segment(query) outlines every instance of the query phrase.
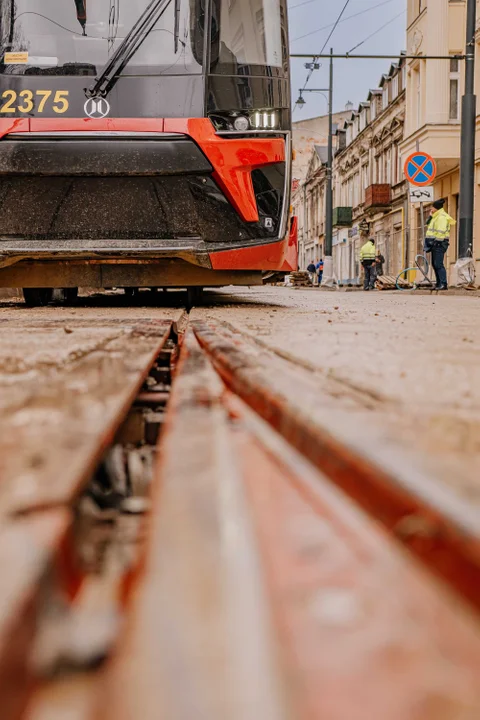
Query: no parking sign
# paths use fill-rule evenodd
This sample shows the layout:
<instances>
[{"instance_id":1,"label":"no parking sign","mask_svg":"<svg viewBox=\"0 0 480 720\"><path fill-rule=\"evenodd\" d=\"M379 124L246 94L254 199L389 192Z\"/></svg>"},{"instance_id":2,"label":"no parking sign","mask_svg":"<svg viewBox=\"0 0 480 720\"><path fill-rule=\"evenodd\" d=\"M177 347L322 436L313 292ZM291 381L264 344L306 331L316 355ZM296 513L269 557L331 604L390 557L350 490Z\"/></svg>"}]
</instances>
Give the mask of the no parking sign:
<instances>
[{"instance_id":1,"label":"no parking sign","mask_svg":"<svg viewBox=\"0 0 480 720\"><path fill-rule=\"evenodd\" d=\"M404 166L404 172L407 179L411 184L420 187L424 187L430 185L435 179L437 172L437 167L434 158L425 152L417 151L408 156Z\"/></svg>"}]
</instances>

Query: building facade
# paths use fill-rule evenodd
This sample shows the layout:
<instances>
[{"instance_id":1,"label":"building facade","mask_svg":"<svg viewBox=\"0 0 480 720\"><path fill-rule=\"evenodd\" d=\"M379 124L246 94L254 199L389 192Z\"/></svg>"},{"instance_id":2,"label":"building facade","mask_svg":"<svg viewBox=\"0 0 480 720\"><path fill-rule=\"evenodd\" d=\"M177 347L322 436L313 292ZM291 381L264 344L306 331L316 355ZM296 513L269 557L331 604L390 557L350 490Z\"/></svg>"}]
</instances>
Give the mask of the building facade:
<instances>
[{"instance_id":1,"label":"building facade","mask_svg":"<svg viewBox=\"0 0 480 720\"><path fill-rule=\"evenodd\" d=\"M334 267L337 279L342 284L359 283L361 272L359 257L360 248L370 236L375 238L377 248L385 258L385 274L397 274L404 266L406 251L406 229L405 222L408 187L404 179L401 165L400 146L404 137L405 115L405 61L401 57L399 62L392 64L388 74L383 75L378 88L370 91L367 98L349 118L340 132L344 134L334 165L334 226L333 249Z\"/></svg>"},{"instance_id":2,"label":"building facade","mask_svg":"<svg viewBox=\"0 0 480 720\"><path fill-rule=\"evenodd\" d=\"M459 173L460 149L461 99L464 91L464 63L453 56L464 53L466 28L466 2L462 0L408 0L407 35L408 54L419 56L407 62L406 78L407 102L405 137L401 147L403 161L418 148L431 154L437 162L438 174L434 184L435 198L443 197L447 200L446 208L450 215L458 220L460 179ZM480 269L480 242L477 236L480 230L480 146L478 142L480 123L480 117L477 117L475 220L473 256L477 261L477 274ZM408 220L411 231L410 260L422 249L421 217L418 209L411 206ZM451 281L455 283L454 266L458 256L458 224L452 230L447 262ZM480 95L479 48L479 34L477 31L476 44L477 58L476 93ZM422 60L423 55L451 56L451 60ZM480 13L480 3L477 1L477 13Z\"/></svg>"},{"instance_id":3,"label":"building facade","mask_svg":"<svg viewBox=\"0 0 480 720\"><path fill-rule=\"evenodd\" d=\"M323 253L323 239L324 207L323 203L324 191L322 187L325 171L322 165L327 156L329 119L327 115L293 123L293 145L295 153L292 173L293 183L292 203L294 214L298 217L299 240L299 267L303 269L310 263L313 257L320 258ZM351 113L350 105L347 110L334 115L333 120L335 128L342 126Z\"/></svg>"},{"instance_id":4,"label":"building facade","mask_svg":"<svg viewBox=\"0 0 480 720\"><path fill-rule=\"evenodd\" d=\"M313 149L304 182L299 187L298 192L294 197L294 208L301 206L302 221L300 230L299 253L299 267L304 269L312 262L316 262L324 255L325 205L326 173L328 151L326 147L316 145Z\"/></svg>"},{"instance_id":5,"label":"building facade","mask_svg":"<svg viewBox=\"0 0 480 720\"><path fill-rule=\"evenodd\" d=\"M381 79L379 88L371 91L366 99L354 110L350 108L336 130L333 175L334 190L333 241L334 271L339 284L356 284L360 282L361 269L359 261L360 248L369 236L375 238L378 247L386 259L385 272L391 274L398 273L405 266L407 234L405 222L407 207L407 185L404 180L399 149L404 137L406 68L404 59L400 58ZM301 228L300 267L305 268L311 261L324 255L326 168L327 155L325 146L314 145L311 149L304 180L298 182L294 191L294 207Z\"/></svg>"}]
</instances>

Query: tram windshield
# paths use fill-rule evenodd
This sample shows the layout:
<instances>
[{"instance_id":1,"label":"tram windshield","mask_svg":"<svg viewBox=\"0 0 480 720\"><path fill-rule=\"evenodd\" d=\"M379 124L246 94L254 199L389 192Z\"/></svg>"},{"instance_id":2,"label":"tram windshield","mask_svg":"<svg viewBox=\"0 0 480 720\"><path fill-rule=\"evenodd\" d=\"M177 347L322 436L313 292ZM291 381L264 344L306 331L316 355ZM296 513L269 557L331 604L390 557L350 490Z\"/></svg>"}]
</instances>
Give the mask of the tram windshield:
<instances>
[{"instance_id":1,"label":"tram windshield","mask_svg":"<svg viewBox=\"0 0 480 720\"><path fill-rule=\"evenodd\" d=\"M16 74L79 75L95 75L105 66L152 0L0 0L0 73ZM194 0L172 0L154 28L131 58L122 74L193 74L202 72L202 54L198 52L198 40L192 37L196 30Z\"/></svg>"},{"instance_id":2,"label":"tram windshield","mask_svg":"<svg viewBox=\"0 0 480 720\"><path fill-rule=\"evenodd\" d=\"M214 54L212 65L216 72L227 73L238 72L240 68L256 68L285 69L288 61L287 18L285 0L213 0L213 29L219 28L217 44L212 43Z\"/></svg>"}]
</instances>

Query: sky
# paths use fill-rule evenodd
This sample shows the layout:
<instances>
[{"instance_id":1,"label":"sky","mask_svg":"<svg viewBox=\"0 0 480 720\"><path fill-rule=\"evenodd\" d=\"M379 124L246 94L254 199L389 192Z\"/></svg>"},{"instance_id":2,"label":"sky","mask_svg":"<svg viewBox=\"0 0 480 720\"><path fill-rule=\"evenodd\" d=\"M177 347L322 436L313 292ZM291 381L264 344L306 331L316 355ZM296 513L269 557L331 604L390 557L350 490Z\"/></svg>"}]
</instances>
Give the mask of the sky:
<instances>
[{"instance_id":1,"label":"sky","mask_svg":"<svg viewBox=\"0 0 480 720\"><path fill-rule=\"evenodd\" d=\"M366 40L355 52L366 54L397 54L406 49L406 0L349 0L341 21L337 27L324 52L332 47L335 53L345 53ZM288 0L291 53L320 52L347 0ZM378 87L382 74L389 71L390 60L336 60L334 68L334 112L343 110L349 100L356 106L367 98L369 89ZM326 114L328 110L326 98L317 93L305 93L306 104L301 108L297 107L293 117L295 121ZM304 64L308 60L292 58L292 92L294 102L298 97L300 88L304 85L307 74ZM311 88L328 88L328 60L323 60L320 70L314 72L307 86Z\"/></svg>"}]
</instances>

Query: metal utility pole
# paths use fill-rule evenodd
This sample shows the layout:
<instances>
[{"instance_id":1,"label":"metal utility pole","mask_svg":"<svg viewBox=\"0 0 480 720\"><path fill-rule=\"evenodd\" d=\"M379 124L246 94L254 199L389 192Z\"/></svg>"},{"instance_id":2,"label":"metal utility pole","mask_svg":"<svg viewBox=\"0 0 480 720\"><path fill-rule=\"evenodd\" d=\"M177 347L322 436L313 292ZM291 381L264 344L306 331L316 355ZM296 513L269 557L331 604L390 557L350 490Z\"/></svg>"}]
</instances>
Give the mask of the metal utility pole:
<instances>
[{"instance_id":1,"label":"metal utility pole","mask_svg":"<svg viewBox=\"0 0 480 720\"><path fill-rule=\"evenodd\" d=\"M458 245L458 253L460 258L466 258L473 247L473 229L474 207L475 177L475 146L476 124L475 69L476 0L467 0L467 9L466 49L465 60L465 93L462 100L461 147L460 176L459 236Z\"/></svg>"},{"instance_id":2,"label":"metal utility pole","mask_svg":"<svg viewBox=\"0 0 480 720\"><path fill-rule=\"evenodd\" d=\"M333 68L333 48L330 52L329 88L323 88L301 89L297 104L301 106L305 104L303 93L310 92L328 93L328 149L326 179L325 208L325 225L324 272L325 284L330 285L333 279L333 261L332 257L333 247L333 85L334 81Z\"/></svg>"},{"instance_id":3,"label":"metal utility pole","mask_svg":"<svg viewBox=\"0 0 480 720\"><path fill-rule=\"evenodd\" d=\"M329 120L328 143L327 183L326 194L326 211L325 234L325 257L331 257L333 250L333 56L333 49L330 50L330 69L329 92Z\"/></svg>"}]
</instances>

